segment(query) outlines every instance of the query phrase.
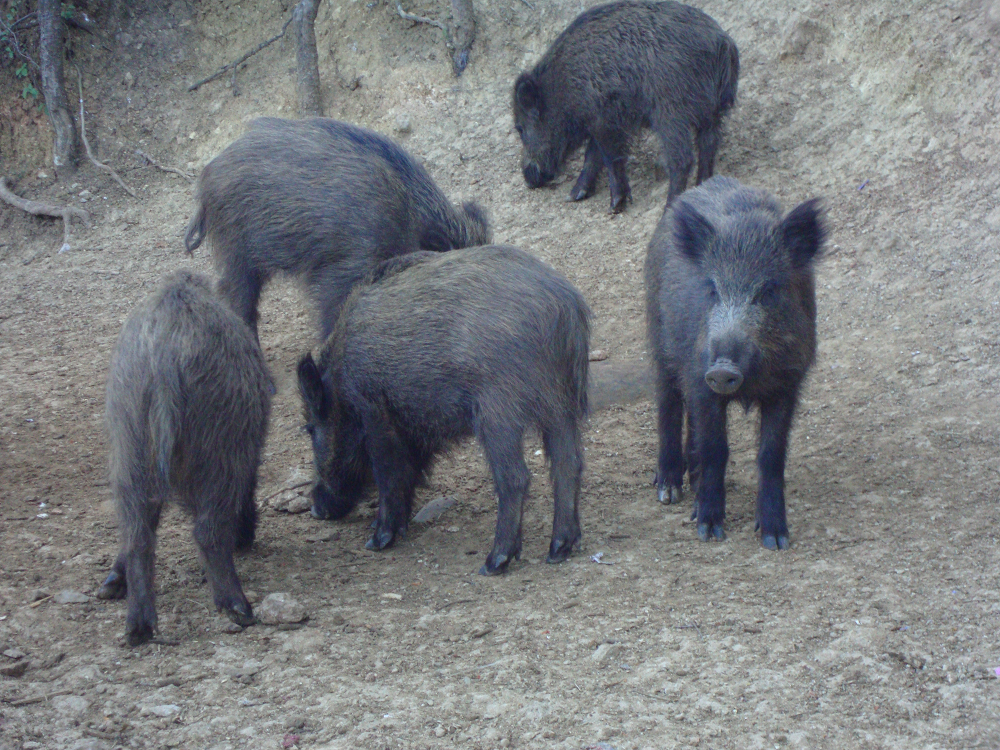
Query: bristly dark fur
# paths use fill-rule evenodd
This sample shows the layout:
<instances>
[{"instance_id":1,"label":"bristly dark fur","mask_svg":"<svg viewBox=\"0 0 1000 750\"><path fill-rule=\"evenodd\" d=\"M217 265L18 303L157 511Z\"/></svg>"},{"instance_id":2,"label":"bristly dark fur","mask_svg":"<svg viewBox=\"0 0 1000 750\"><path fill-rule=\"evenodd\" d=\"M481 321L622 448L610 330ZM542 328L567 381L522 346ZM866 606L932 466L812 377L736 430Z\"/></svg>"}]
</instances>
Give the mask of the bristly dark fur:
<instances>
[{"instance_id":1,"label":"bristly dark fur","mask_svg":"<svg viewBox=\"0 0 1000 750\"><path fill-rule=\"evenodd\" d=\"M128 598L126 639L131 646L150 640L156 627L153 580L156 530L164 503L172 496L195 517L194 536L205 563L215 605L240 625L253 624L252 608L243 593L233 562L233 550L252 546L256 525L255 485L260 456L265 440L273 385L261 351L251 332L216 296L207 277L184 270L168 276L159 289L130 315L117 342L109 373L106 410L110 452L110 478L115 497L122 549L108 578L97 594L101 598Z\"/></svg>"},{"instance_id":2,"label":"bristly dark fur","mask_svg":"<svg viewBox=\"0 0 1000 750\"><path fill-rule=\"evenodd\" d=\"M664 165L670 182L668 202L684 191L694 158L691 143L693 133L698 147L698 184L713 175L715 154L722 138L722 120L736 100L740 58L734 41L703 11L671 1L626 0L597 6L582 13L561 33L533 69L518 76L513 91L513 116L523 144L523 172L529 187L538 187L554 179L569 156L584 144L587 148L584 167L569 196L574 201L591 196L600 170L608 169L612 212L622 211L631 194L626 171L629 142L643 127L651 127L662 141Z\"/></svg>"},{"instance_id":3,"label":"bristly dark fur","mask_svg":"<svg viewBox=\"0 0 1000 750\"><path fill-rule=\"evenodd\" d=\"M784 494L784 471L788 437L801 386L816 352L816 308L813 265L821 252L825 234L818 200L805 201L784 218L775 197L728 178L716 177L687 192L667 208L650 243L645 270L648 334L654 361L659 413L660 449L656 482L661 503L680 499L685 469L694 493L699 536L724 538L725 492L724 479L727 458L726 407L733 399L747 408L755 404L761 411L757 516L763 546L780 550L789 546ZM682 430L686 413L687 427L686 445L682 447Z\"/></svg>"},{"instance_id":4,"label":"bristly dark fur","mask_svg":"<svg viewBox=\"0 0 1000 750\"><path fill-rule=\"evenodd\" d=\"M205 167L197 186L197 207L184 240L189 253L211 236L216 263L221 273L219 291L235 312L256 332L257 304L261 290L271 276L280 271L302 277L318 310L321 334L326 338L350 289L384 259L421 249L439 251L489 243L492 234L485 211L473 202L459 207L449 202L425 169L399 146L384 136L359 127L327 118L292 120L261 118L253 122L250 129Z\"/></svg>"},{"instance_id":5,"label":"bristly dark fur","mask_svg":"<svg viewBox=\"0 0 1000 750\"><path fill-rule=\"evenodd\" d=\"M354 508L372 477L378 488L381 508L369 548L385 548L407 529L415 486L436 455L458 440L473 435L479 439L493 474L500 502L495 543L482 571L500 573L521 550L521 515L530 477L522 455L524 431L538 429L551 464L555 512L549 560L563 560L580 538L578 508L583 456L579 425L587 410L589 311L579 292L557 271L517 248L489 246L456 250L445 254L417 253L386 262L369 285L359 285L350 296L316 363L309 354L299 364L298 375L317 466L313 513L318 518L340 518Z\"/></svg>"}]
</instances>

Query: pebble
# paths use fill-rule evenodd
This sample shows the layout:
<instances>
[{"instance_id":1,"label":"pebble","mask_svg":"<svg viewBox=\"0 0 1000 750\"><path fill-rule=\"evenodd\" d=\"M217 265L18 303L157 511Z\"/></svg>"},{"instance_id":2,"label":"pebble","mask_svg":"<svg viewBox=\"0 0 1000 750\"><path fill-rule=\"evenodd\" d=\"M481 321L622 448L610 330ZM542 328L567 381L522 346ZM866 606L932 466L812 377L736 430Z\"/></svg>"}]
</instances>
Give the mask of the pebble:
<instances>
[{"instance_id":1,"label":"pebble","mask_svg":"<svg viewBox=\"0 0 1000 750\"><path fill-rule=\"evenodd\" d=\"M310 498L305 496L294 490L289 490L282 493L271 501L270 505L276 511L296 514L308 511L311 507L312 503Z\"/></svg>"},{"instance_id":2,"label":"pebble","mask_svg":"<svg viewBox=\"0 0 1000 750\"><path fill-rule=\"evenodd\" d=\"M4 656L15 660L23 658L27 654L16 647L11 647L6 649L2 652Z\"/></svg>"},{"instance_id":3,"label":"pebble","mask_svg":"<svg viewBox=\"0 0 1000 750\"><path fill-rule=\"evenodd\" d=\"M609 355L607 351L602 349L594 349L589 352L589 361L593 362L602 361L608 359Z\"/></svg>"},{"instance_id":4,"label":"pebble","mask_svg":"<svg viewBox=\"0 0 1000 750\"><path fill-rule=\"evenodd\" d=\"M41 589L34 589L29 595L27 599L28 603L32 603L48 597L49 593Z\"/></svg>"},{"instance_id":5,"label":"pebble","mask_svg":"<svg viewBox=\"0 0 1000 750\"><path fill-rule=\"evenodd\" d=\"M53 598L56 603L60 604L83 603L90 601L90 597L82 593L69 589L58 592Z\"/></svg>"},{"instance_id":6,"label":"pebble","mask_svg":"<svg viewBox=\"0 0 1000 750\"><path fill-rule=\"evenodd\" d=\"M0 667L0 675L6 676L6 677L19 678L27 671L28 665L28 660L22 660L13 664Z\"/></svg>"},{"instance_id":7,"label":"pebble","mask_svg":"<svg viewBox=\"0 0 1000 750\"><path fill-rule=\"evenodd\" d=\"M395 121L395 128L398 133L405 134L410 133L412 127L410 118L408 114L403 113L396 116Z\"/></svg>"},{"instance_id":8,"label":"pebble","mask_svg":"<svg viewBox=\"0 0 1000 750\"><path fill-rule=\"evenodd\" d=\"M174 704L163 704L149 707L147 712L158 717L165 718L173 716L180 713L181 710L179 706Z\"/></svg>"},{"instance_id":9,"label":"pebble","mask_svg":"<svg viewBox=\"0 0 1000 750\"><path fill-rule=\"evenodd\" d=\"M273 593L265 597L257 612L258 617L263 624L270 625L275 625L283 623L297 623L307 619L308 615L303 605L286 593Z\"/></svg>"},{"instance_id":10,"label":"pebble","mask_svg":"<svg viewBox=\"0 0 1000 750\"><path fill-rule=\"evenodd\" d=\"M412 520L416 523L428 523L438 519L441 515L455 504L455 499L443 496L430 501L419 510Z\"/></svg>"},{"instance_id":11,"label":"pebble","mask_svg":"<svg viewBox=\"0 0 1000 750\"><path fill-rule=\"evenodd\" d=\"M340 539L340 532L338 531L329 530L324 532L323 532L306 537L305 541L308 543L316 543L332 541L336 541Z\"/></svg>"},{"instance_id":12,"label":"pebble","mask_svg":"<svg viewBox=\"0 0 1000 750\"><path fill-rule=\"evenodd\" d=\"M591 654L591 659L601 666L605 665L620 655L624 648L619 644L611 644L603 643Z\"/></svg>"}]
</instances>

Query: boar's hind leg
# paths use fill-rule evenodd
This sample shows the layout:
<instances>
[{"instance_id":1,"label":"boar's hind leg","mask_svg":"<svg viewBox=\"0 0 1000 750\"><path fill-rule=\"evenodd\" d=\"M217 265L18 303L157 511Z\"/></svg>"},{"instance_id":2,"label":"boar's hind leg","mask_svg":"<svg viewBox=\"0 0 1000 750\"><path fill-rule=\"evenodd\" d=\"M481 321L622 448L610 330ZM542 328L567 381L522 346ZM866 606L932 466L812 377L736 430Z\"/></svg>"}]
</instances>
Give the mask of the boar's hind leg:
<instances>
[{"instance_id":1,"label":"boar's hind leg","mask_svg":"<svg viewBox=\"0 0 1000 750\"><path fill-rule=\"evenodd\" d=\"M415 454L392 427L383 418L366 416L364 420L364 431L373 472L379 495L379 510L372 536L365 546L371 550L382 550L392 545L397 537L405 536L416 486L428 461Z\"/></svg>"},{"instance_id":2,"label":"boar's hind leg","mask_svg":"<svg viewBox=\"0 0 1000 750\"><path fill-rule=\"evenodd\" d=\"M603 166L603 161L600 149L595 139L591 138L587 146L583 168L568 198L572 201L584 200L593 194L596 181Z\"/></svg>"},{"instance_id":3,"label":"boar's hind leg","mask_svg":"<svg viewBox=\"0 0 1000 750\"><path fill-rule=\"evenodd\" d=\"M694 162L694 156L691 144L690 130L686 123L671 121L665 125L656 128L662 142L664 162L669 181L668 204L685 190L691 168Z\"/></svg>"},{"instance_id":4,"label":"boar's hind leg","mask_svg":"<svg viewBox=\"0 0 1000 750\"><path fill-rule=\"evenodd\" d=\"M157 623L155 608L154 574L156 533L163 501L142 482L129 488L118 488L119 502L119 519L122 529L122 550L114 568L102 587L101 593L115 591L120 584L127 592L126 640L129 646L136 646L148 641L153 637ZM111 580L122 575L123 579Z\"/></svg>"},{"instance_id":5,"label":"boar's hind leg","mask_svg":"<svg viewBox=\"0 0 1000 750\"><path fill-rule=\"evenodd\" d=\"M246 551L251 548L255 539L257 520L257 508L255 500L256 480L256 475L249 484L248 489L241 498L238 510L236 529L235 550Z\"/></svg>"},{"instance_id":6,"label":"boar's hind leg","mask_svg":"<svg viewBox=\"0 0 1000 750\"><path fill-rule=\"evenodd\" d=\"M546 454L550 462L550 471L554 492L554 516L552 537L547 562L554 563L564 561L581 538L579 515L579 493L583 464L581 443L576 419L570 415L564 423L543 433L543 442Z\"/></svg>"},{"instance_id":7,"label":"boar's hind leg","mask_svg":"<svg viewBox=\"0 0 1000 750\"><path fill-rule=\"evenodd\" d=\"M700 184L714 175L714 164L716 152L721 141L721 120L716 119L707 126L698 130L696 137L698 149L698 166L696 180L696 184Z\"/></svg>"},{"instance_id":8,"label":"boar's hind leg","mask_svg":"<svg viewBox=\"0 0 1000 750\"><path fill-rule=\"evenodd\" d=\"M520 557L522 542L522 523L523 505L527 495L530 482L530 474L523 458L523 431L513 426L500 424L492 424L484 422L480 427L478 435L493 475L498 499L498 514L494 545L479 573L483 575L496 575L504 572L512 559Z\"/></svg>"},{"instance_id":9,"label":"boar's hind leg","mask_svg":"<svg viewBox=\"0 0 1000 750\"><path fill-rule=\"evenodd\" d=\"M258 304L262 287L267 279L256 270L239 266L234 263L230 262L223 270L217 285L217 291L234 313L242 319L257 337Z\"/></svg>"},{"instance_id":10,"label":"boar's hind leg","mask_svg":"<svg viewBox=\"0 0 1000 750\"><path fill-rule=\"evenodd\" d=\"M685 463L681 445L684 407L682 394L673 378L669 378L665 384L661 385L658 408L658 422L660 447L656 483L658 500L662 503L669 504L680 502L684 496L682 491Z\"/></svg>"},{"instance_id":11,"label":"boar's hind leg","mask_svg":"<svg viewBox=\"0 0 1000 750\"><path fill-rule=\"evenodd\" d=\"M775 402L761 405L760 439L758 455L759 489L757 500L757 524L761 533L761 545L770 550L787 549L789 545L784 493L784 475L788 438L797 397L794 393Z\"/></svg>"},{"instance_id":12,"label":"boar's hind leg","mask_svg":"<svg viewBox=\"0 0 1000 750\"><path fill-rule=\"evenodd\" d=\"M208 497L200 499L194 525L194 538L205 563L207 576L213 592L213 601L217 609L224 612L231 621L242 626L252 625L255 621L251 606L244 594L234 565L233 554L236 545L238 520L235 516L227 517L220 511L230 503L229 498ZM232 488L224 487L221 492L230 492Z\"/></svg>"},{"instance_id":13,"label":"boar's hind leg","mask_svg":"<svg viewBox=\"0 0 1000 750\"><path fill-rule=\"evenodd\" d=\"M726 404L713 396L702 395L692 406L691 411L694 417L695 435L699 475L696 499L697 532L701 541L707 541L711 538L724 539L725 495L725 472L729 454L726 432Z\"/></svg>"}]
</instances>

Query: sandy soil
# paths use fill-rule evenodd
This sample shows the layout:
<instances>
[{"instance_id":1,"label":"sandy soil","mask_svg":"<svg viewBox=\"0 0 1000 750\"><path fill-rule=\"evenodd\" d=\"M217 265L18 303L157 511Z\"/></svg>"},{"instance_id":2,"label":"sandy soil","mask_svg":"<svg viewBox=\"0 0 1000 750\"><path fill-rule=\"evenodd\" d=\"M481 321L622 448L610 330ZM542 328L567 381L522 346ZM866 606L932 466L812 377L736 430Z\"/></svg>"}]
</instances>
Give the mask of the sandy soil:
<instances>
[{"instance_id":1,"label":"sandy soil","mask_svg":"<svg viewBox=\"0 0 1000 750\"><path fill-rule=\"evenodd\" d=\"M699 544L685 508L660 506L651 487L657 441L651 400L613 404L593 414L587 434L583 550L561 566L544 565L552 498L537 443L529 446L534 482L525 530L525 557L500 579L475 574L491 544L496 508L478 446L468 442L441 461L417 504L448 496L457 504L386 554L364 551L372 509L366 505L344 522L323 524L296 512L312 463L293 377L298 356L315 344L311 313L295 285L277 282L264 295L261 336L278 388L261 482L259 543L237 566L255 602L282 591L306 607L308 621L231 632L213 610L185 517L172 511L160 526L157 589L162 643L124 648L124 604L92 598L117 549L102 428L103 389L111 347L127 313L171 268L211 268L207 248L186 258L180 241L192 208L190 182L147 165L134 150L195 173L258 116L294 113L294 47L285 39L250 60L233 81L228 76L189 94L185 87L279 31L292 2L173 1L101 18L106 45L74 33L73 53L84 74L90 139L140 196L135 200L90 166L57 180L45 159L49 133L6 82L0 136L2 170L25 197L79 205L93 213L94 228L73 227L72 250L59 254L62 226L0 205L0 668L17 675L0 677L0 748L582 748L604 742L615 748L1000 748L1000 551L998 547L1000 130L1000 4L985 2L821 2L696 0L736 39L743 57L739 104L732 114L716 171L774 191L787 206L824 196L832 237L819 273L820 351L793 434L787 479L792 548L782 554L763 551L753 533L755 416L733 411L727 542ZM644 139L629 166L634 200L624 215L609 216L606 183L585 203L564 202L581 157L554 189L526 190L509 109L510 84L588 2L477 2L480 26L468 71L456 81L439 30L400 20L393 4L326 1L316 22L327 112L390 134L423 160L450 197L480 200L491 211L497 240L523 246L566 273L594 307L593 342L623 368L645 360L641 266L668 187L655 179L656 142ZM424 4L406 10L439 18L447 4Z\"/></svg>"}]
</instances>

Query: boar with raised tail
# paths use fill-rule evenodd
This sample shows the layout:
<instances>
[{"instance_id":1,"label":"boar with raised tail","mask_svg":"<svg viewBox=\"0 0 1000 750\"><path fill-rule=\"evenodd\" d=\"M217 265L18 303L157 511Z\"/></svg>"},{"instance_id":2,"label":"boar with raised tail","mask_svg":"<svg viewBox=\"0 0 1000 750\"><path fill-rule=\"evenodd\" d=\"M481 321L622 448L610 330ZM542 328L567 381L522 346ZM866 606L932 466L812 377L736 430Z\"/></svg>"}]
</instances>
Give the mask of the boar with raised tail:
<instances>
[{"instance_id":1,"label":"boar with raised tail","mask_svg":"<svg viewBox=\"0 0 1000 750\"><path fill-rule=\"evenodd\" d=\"M254 540L257 516L254 496L257 471L266 434L273 385L259 346L248 327L217 298L207 277L183 270L168 277L160 288L127 318L112 359L107 388L106 416L109 435L111 487L114 493L122 550L97 595L104 599L127 598L126 641L134 646L152 639L156 628L154 577L156 531L164 504L173 497L194 516L194 537L205 565L215 606L243 627L255 623L252 608L243 592L233 561L233 550L250 548Z\"/></svg>"},{"instance_id":2,"label":"boar with raised tail","mask_svg":"<svg viewBox=\"0 0 1000 750\"><path fill-rule=\"evenodd\" d=\"M693 517L700 539L724 538L725 472L728 456L726 409L731 400L760 410L759 479L756 518L764 548L785 550L789 543L784 491L784 474L788 437L804 376L813 362L816 349L816 308L813 267L822 250L825 232L817 199L804 202L784 217L776 200L765 191L749 188L732 179L716 177L687 192L666 209L650 243L645 270L648 331L655 369L660 447L656 481L660 502L680 501L685 468L695 496ZM685 413L687 418L686 446L682 447L682 429Z\"/></svg>"},{"instance_id":3,"label":"boar with raised tail","mask_svg":"<svg viewBox=\"0 0 1000 750\"><path fill-rule=\"evenodd\" d=\"M296 120L261 118L252 123L249 131L212 160L202 172L196 193L197 209L186 232L185 245L189 254L210 236L217 267L221 275L217 290L229 305L256 333L258 300L263 287L275 273L283 272L302 278L317 309L322 338L326 338L349 291L384 259L418 250L441 251L490 243L491 231L485 211L472 201L456 207L444 195L423 166L392 140L369 130L325 117Z\"/></svg>"},{"instance_id":4,"label":"boar with raised tail","mask_svg":"<svg viewBox=\"0 0 1000 750\"><path fill-rule=\"evenodd\" d=\"M512 98L515 126L523 145L522 169L528 187L537 188L553 180L571 154L586 144L585 163L569 197L576 202L592 195L600 170L607 168L612 212L621 212L631 195L626 169L630 140L644 127L649 127L659 136L663 149L663 164L669 180L669 203L684 190L693 161L692 134L698 146L697 183L712 177L716 152L721 140L723 117L736 101L739 61L736 43L703 11L671 1L628 0L597 6L581 14L561 33L533 69L517 77Z\"/></svg>"},{"instance_id":5,"label":"boar with raised tail","mask_svg":"<svg viewBox=\"0 0 1000 750\"><path fill-rule=\"evenodd\" d=\"M317 479L313 492L313 516L322 519L343 517L355 507L373 477L380 506L368 548L385 549L407 531L416 486L436 454L465 437L476 435L492 473L499 502L495 541L480 573L501 573L522 549L522 513L531 477L523 457L523 436L529 428L540 432L554 487L554 520L548 562L564 560L581 538L578 506L583 459L580 430L587 406L589 311L579 292L558 272L525 252L511 247L487 246L437 254L425 252L388 261L351 294L316 363L309 354L299 362L298 378L315 455Z\"/></svg>"}]
</instances>

